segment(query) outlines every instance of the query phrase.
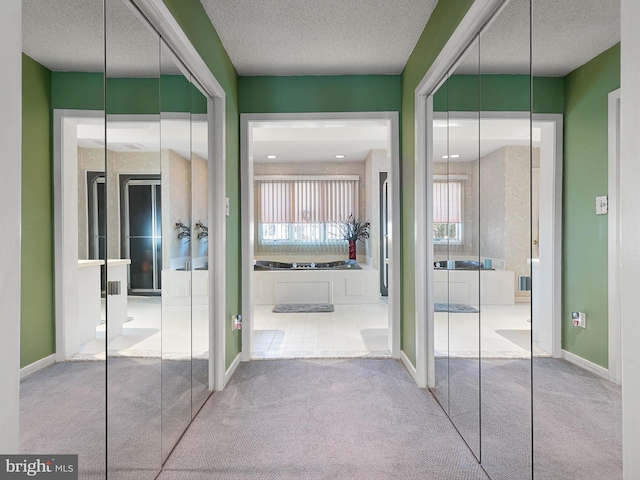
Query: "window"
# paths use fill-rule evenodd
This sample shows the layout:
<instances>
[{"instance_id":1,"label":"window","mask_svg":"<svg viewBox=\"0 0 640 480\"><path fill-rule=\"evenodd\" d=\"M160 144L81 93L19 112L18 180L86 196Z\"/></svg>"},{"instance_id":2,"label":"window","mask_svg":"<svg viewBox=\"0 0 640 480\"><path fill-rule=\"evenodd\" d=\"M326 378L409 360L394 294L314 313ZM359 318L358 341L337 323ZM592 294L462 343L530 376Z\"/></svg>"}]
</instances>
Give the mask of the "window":
<instances>
[{"instance_id":1,"label":"window","mask_svg":"<svg viewBox=\"0 0 640 480\"><path fill-rule=\"evenodd\" d=\"M458 244L462 243L462 181L434 181L433 188L433 240L435 244L442 243Z\"/></svg>"},{"instance_id":2,"label":"window","mask_svg":"<svg viewBox=\"0 0 640 480\"><path fill-rule=\"evenodd\" d=\"M257 237L257 251L296 251L309 250L317 252L342 251L347 244L339 235L337 225L351 214L357 214L358 176L296 177L273 177L262 176L256 177Z\"/></svg>"}]
</instances>

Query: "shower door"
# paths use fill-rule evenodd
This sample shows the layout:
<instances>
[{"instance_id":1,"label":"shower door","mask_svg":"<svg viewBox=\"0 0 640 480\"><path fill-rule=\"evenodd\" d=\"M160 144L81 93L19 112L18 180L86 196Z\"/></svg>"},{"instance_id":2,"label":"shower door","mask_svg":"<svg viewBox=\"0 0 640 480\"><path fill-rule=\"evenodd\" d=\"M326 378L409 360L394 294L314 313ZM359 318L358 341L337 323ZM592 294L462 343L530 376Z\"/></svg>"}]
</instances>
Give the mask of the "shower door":
<instances>
[{"instance_id":1,"label":"shower door","mask_svg":"<svg viewBox=\"0 0 640 480\"><path fill-rule=\"evenodd\" d=\"M389 206L389 181L387 172L380 172L379 176L380 182L380 264L380 292L383 297L388 296L388 273L389 267L388 236L388 224L389 220L388 216Z\"/></svg>"},{"instance_id":2,"label":"shower door","mask_svg":"<svg viewBox=\"0 0 640 480\"><path fill-rule=\"evenodd\" d=\"M123 182L122 189L123 208L124 216L122 225L124 229L123 236L124 242L123 246L124 258L130 259L128 292L140 294L158 294L161 288L162 236L161 206L162 196L160 179L144 178L146 179L129 179Z\"/></svg>"}]
</instances>

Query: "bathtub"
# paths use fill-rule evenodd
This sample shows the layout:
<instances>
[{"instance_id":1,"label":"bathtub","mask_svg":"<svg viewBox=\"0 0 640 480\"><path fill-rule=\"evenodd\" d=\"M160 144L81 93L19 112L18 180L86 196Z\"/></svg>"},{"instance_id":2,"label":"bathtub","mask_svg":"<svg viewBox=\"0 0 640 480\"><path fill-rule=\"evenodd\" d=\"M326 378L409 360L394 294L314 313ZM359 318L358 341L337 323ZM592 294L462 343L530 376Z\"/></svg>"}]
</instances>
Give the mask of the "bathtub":
<instances>
[{"instance_id":1,"label":"bathtub","mask_svg":"<svg viewBox=\"0 0 640 480\"><path fill-rule=\"evenodd\" d=\"M494 268L486 269L483 263L477 261L465 260L447 260L443 261L434 261L434 270L492 270Z\"/></svg>"},{"instance_id":2,"label":"bathtub","mask_svg":"<svg viewBox=\"0 0 640 480\"><path fill-rule=\"evenodd\" d=\"M308 262L288 263L273 261L263 260L255 262L254 269L254 305L271 305L283 303L332 303L336 305L355 304L375 304L379 302L379 271L367 265L359 265L355 260L348 260L333 262Z\"/></svg>"},{"instance_id":3,"label":"bathtub","mask_svg":"<svg viewBox=\"0 0 640 480\"><path fill-rule=\"evenodd\" d=\"M335 270L358 269L363 269L355 260L344 260L328 262L288 263L274 261L262 260L260 261L256 261L254 265L254 270L258 271L261 270Z\"/></svg>"},{"instance_id":4,"label":"bathtub","mask_svg":"<svg viewBox=\"0 0 640 480\"><path fill-rule=\"evenodd\" d=\"M513 271L496 269L486 269L481 262L469 260L443 260L434 262L433 282L434 302L441 303L455 303L477 305L481 302L485 305L513 305L515 300L515 275Z\"/></svg>"}]
</instances>

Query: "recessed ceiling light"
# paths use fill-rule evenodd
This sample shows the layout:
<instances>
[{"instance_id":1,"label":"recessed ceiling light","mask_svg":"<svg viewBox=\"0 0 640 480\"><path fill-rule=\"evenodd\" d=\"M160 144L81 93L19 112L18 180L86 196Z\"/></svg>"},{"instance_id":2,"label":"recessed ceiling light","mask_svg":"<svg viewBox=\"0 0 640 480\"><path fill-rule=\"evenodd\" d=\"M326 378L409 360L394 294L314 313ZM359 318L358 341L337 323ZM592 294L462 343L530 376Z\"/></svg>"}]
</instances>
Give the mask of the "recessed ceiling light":
<instances>
[{"instance_id":1,"label":"recessed ceiling light","mask_svg":"<svg viewBox=\"0 0 640 480\"><path fill-rule=\"evenodd\" d=\"M443 155L442 158L445 159L453 159L458 158L462 155L457 154L454 154L450 155Z\"/></svg>"},{"instance_id":2,"label":"recessed ceiling light","mask_svg":"<svg viewBox=\"0 0 640 480\"><path fill-rule=\"evenodd\" d=\"M340 159L345 158L345 155L341 154L337 154L339 155L335 155L335 158Z\"/></svg>"},{"instance_id":3,"label":"recessed ceiling light","mask_svg":"<svg viewBox=\"0 0 640 480\"><path fill-rule=\"evenodd\" d=\"M267 155L266 158L269 159L275 159L278 157L275 155Z\"/></svg>"}]
</instances>

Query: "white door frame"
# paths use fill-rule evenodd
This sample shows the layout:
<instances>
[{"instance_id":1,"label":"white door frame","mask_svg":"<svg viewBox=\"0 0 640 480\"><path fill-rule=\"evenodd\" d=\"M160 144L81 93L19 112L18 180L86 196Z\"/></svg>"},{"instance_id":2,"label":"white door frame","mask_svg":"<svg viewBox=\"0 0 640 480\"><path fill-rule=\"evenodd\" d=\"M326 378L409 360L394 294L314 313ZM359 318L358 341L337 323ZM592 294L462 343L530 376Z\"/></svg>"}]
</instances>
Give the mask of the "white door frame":
<instances>
[{"instance_id":1,"label":"white door frame","mask_svg":"<svg viewBox=\"0 0 640 480\"><path fill-rule=\"evenodd\" d=\"M393 358L400 357L400 201L400 184L399 125L398 112L349 112L327 113L305 113L241 114L241 208L242 250L242 304L243 318L242 341L242 361L250 361L254 346L253 339L254 322L253 317L254 256L253 179L253 160L249 142L251 130L254 124L272 121L315 121L338 120L382 120L387 122L390 135L390 147L389 152L391 169L389 173L391 188L391 215L392 227L389 238L389 249L391 253L389 268L389 349Z\"/></svg>"},{"instance_id":2,"label":"white door frame","mask_svg":"<svg viewBox=\"0 0 640 480\"><path fill-rule=\"evenodd\" d=\"M621 303L620 286L620 245L621 221L619 195L620 183L620 111L621 99L620 88L609 93L608 100L609 104L608 109L608 343L608 376L610 381L620 385L622 381L621 328L620 307Z\"/></svg>"},{"instance_id":3,"label":"white door frame","mask_svg":"<svg viewBox=\"0 0 640 480\"><path fill-rule=\"evenodd\" d=\"M3 87L0 91L0 155L3 170L0 179L0 219L4 225L8 226L0 253L0 304L2 308L2 318L0 326L0 451L4 454L17 454L19 450L19 397L20 383L21 265L22 131L22 4L21 0L0 1L0 64L4 65Z\"/></svg>"}]
</instances>

